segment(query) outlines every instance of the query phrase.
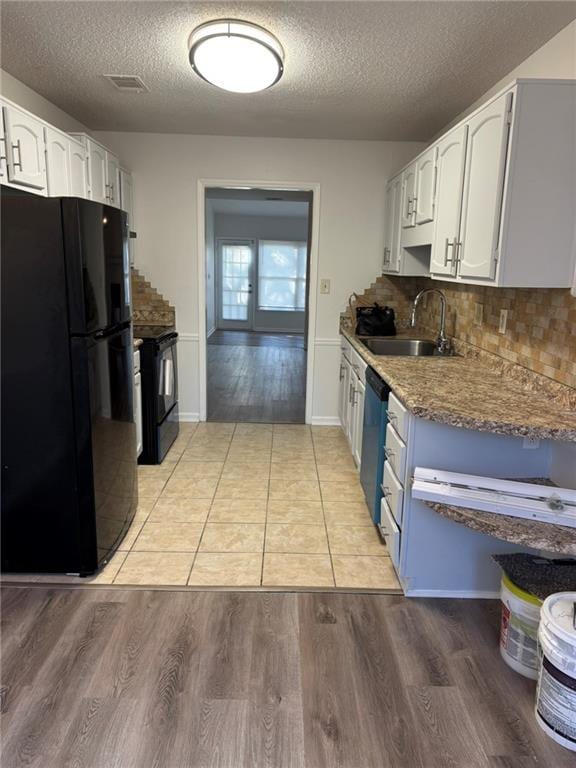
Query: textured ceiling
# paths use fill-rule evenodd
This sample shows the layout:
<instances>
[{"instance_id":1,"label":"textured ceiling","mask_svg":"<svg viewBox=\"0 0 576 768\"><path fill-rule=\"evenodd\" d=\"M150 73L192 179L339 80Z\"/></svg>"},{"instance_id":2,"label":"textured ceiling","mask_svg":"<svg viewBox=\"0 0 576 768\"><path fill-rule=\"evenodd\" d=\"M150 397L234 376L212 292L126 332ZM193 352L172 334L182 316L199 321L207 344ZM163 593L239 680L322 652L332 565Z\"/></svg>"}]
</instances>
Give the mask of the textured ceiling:
<instances>
[{"instance_id":1,"label":"textured ceiling","mask_svg":"<svg viewBox=\"0 0 576 768\"><path fill-rule=\"evenodd\" d=\"M576 4L568 2L272 2L90 2L31 1L13 2L2 0L2 67L94 130L145 131L227 135L408 140L426 140L575 17ZM259 22L279 38L286 51L285 75L275 87L259 94L241 95L221 92L194 76L187 59L187 39L193 27L212 18L232 17ZM140 75L151 90L143 95L117 93L101 76L106 73Z\"/></svg>"}]
</instances>

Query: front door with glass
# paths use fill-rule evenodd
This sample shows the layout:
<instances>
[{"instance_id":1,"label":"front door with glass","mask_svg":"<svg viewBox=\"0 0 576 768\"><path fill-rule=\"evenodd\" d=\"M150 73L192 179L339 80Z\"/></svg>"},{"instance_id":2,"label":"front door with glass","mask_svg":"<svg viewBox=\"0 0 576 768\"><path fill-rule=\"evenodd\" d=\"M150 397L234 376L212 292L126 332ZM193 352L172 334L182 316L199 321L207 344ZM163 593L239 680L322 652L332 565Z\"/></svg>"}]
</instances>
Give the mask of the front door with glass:
<instances>
[{"instance_id":1,"label":"front door with glass","mask_svg":"<svg viewBox=\"0 0 576 768\"><path fill-rule=\"evenodd\" d=\"M251 240L219 240L217 249L218 259L219 288L218 305L219 320L218 327L225 329L241 329L248 330L252 328L253 320L253 307L254 263L255 243Z\"/></svg>"}]
</instances>

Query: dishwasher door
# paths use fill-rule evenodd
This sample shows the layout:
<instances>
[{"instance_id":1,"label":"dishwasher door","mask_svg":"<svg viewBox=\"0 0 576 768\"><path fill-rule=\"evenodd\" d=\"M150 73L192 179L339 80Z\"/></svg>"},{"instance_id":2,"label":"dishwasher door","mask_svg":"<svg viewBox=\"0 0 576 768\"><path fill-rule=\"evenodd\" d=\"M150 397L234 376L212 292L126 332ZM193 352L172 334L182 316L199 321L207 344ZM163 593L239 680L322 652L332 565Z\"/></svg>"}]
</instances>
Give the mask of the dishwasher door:
<instances>
[{"instance_id":1,"label":"dishwasher door","mask_svg":"<svg viewBox=\"0 0 576 768\"><path fill-rule=\"evenodd\" d=\"M381 486L383 477L385 438L386 432L388 399L390 391L389 387L373 369L369 367L366 370L366 388L363 421L363 429L360 480L371 516L375 524L380 524L380 504L382 497L382 491Z\"/></svg>"}]
</instances>

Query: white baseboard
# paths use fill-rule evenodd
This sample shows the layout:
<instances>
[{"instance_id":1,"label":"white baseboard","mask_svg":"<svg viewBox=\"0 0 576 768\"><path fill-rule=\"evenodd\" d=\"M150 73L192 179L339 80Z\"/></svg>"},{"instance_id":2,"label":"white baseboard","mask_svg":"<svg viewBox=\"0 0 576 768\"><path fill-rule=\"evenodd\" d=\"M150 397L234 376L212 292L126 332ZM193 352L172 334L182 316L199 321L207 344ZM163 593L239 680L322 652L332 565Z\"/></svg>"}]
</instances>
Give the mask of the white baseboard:
<instances>
[{"instance_id":1,"label":"white baseboard","mask_svg":"<svg viewBox=\"0 0 576 768\"><path fill-rule=\"evenodd\" d=\"M179 422L200 422L200 414L191 412L179 412Z\"/></svg>"},{"instance_id":2,"label":"white baseboard","mask_svg":"<svg viewBox=\"0 0 576 768\"><path fill-rule=\"evenodd\" d=\"M500 591L480 590L441 590L415 589L406 591L404 596L408 597L445 598L468 599L500 599Z\"/></svg>"},{"instance_id":3,"label":"white baseboard","mask_svg":"<svg viewBox=\"0 0 576 768\"><path fill-rule=\"evenodd\" d=\"M314 426L341 426L341 422L339 417L333 417L325 416L327 417L319 416L313 416L310 423Z\"/></svg>"}]
</instances>

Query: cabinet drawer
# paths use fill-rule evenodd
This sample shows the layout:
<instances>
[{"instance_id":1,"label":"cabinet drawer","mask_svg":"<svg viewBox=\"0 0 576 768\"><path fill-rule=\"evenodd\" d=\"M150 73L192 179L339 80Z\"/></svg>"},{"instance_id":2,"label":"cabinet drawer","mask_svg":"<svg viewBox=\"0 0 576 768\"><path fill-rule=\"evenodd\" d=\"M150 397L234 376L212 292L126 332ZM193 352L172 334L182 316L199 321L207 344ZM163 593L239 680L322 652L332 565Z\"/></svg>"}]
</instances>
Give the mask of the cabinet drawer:
<instances>
[{"instance_id":1,"label":"cabinet drawer","mask_svg":"<svg viewBox=\"0 0 576 768\"><path fill-rule=\"evenodd\" d=\"M394 427L399 436L405 441L407 440L409 416L409 412L405 406L399 401L393 393L390 393L389 397L387 415L389 421Z\"/></svg>"},{"instance_id":2,"label":"cabinet drawer","mask_svg":"<svg viewBox=\"0 0 576 768\"><path fill-rule=\"evenodd\" d=\"M406 461L406 445L389 422L386 431L386 439L385 452L386 458L397 477L401 483L404 477Z\"/></svg>"},{"instance_id":3,"label":"cabinet drawer","mask_svg":"<svg viewBox=\"0 0 576 768\"><path fill-rule=\"evenodd\" d=\"M385 499L381 500L381 514L380 531L384 539L393 564L397 570L399 569L400 555L401 532L396 524Z\"/></svg>"},{"instance_id":4,"label":"cabinet drawer","mask_svg":"<svg viewBox=\"0 0 576 768\"><path fill-rule=\"evenodd\" d=\"M384 465L382 488L383 493L392 514L398 526L402 528L403 500L403 495L404 491L403 486L394 473L388 460Z\"/></svg>"}]
</instances>

